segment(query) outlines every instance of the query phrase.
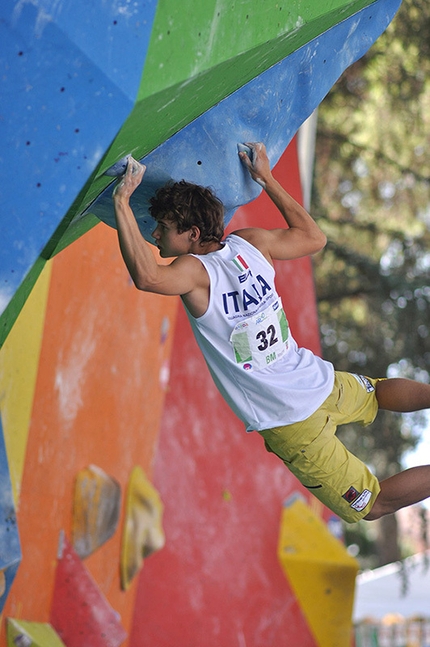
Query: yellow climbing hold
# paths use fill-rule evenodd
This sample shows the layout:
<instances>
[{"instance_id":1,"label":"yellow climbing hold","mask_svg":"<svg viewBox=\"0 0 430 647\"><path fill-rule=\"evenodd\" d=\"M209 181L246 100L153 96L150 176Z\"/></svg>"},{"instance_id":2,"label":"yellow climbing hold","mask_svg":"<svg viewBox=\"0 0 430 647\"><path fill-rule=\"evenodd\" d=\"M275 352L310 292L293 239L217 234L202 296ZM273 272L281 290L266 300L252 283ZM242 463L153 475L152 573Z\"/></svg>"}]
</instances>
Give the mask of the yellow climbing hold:
<instances>
[{"instance_id":1,"label":"yellow climbing hold","mask_svg":"<svg viewBox=\"0 0 430 647\"><path fill-rule=\"evenodd\" d=\"M127 490L126 506L121 555L121 587L127 590L133 578L142 566L144 559L164 546L165 538L162 526L162 517L164 506L157 491L147 478L144 472L140 466L135 466L132 471Z\"/></svg>"},{"instance_id":2,"label":"yellow climbing hold","mask_svg":"<svg viewBox=\"0 0 430 647\"><path fill-rule=\"evenodd\" d=\"M65 647L63 642L50 624L46 623L30 622L11 618L7 618L7 641L8 647Z\"/></svg>"},{"instance_id":3,"label":"yellow climbing hold","mask_svg":"<svg viewBox=\"0 0 430 647\"><path fill-rule=\"evenodd\" d=\"M121 502L121 492L120 485L100 468L93 464L77 473L75 485L73 508L73 526L72 530L73 546L77 554L82 558L87 557L107 541L114 533L118 524Z\"/></svg>"}]
</instances>

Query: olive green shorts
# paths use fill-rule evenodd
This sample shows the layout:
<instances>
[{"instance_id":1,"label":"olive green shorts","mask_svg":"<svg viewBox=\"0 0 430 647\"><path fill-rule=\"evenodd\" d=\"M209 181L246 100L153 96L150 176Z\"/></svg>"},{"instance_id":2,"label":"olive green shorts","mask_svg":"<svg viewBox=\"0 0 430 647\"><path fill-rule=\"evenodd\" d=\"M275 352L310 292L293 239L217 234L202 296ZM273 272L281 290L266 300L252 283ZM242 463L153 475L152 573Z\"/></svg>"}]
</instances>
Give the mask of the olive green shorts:
<instances>
[{"instance_id":1,"label":"olive green shorts","mask_svg":"<svg viewBox=\"0 0 430 647\"><path fill-rule=\"evenodd\" d=\"M332 393L315 413L305 420L294 424L265 430L259 432L264 439L267 450L279 456L301 483L329 508L345 521L350 523L357 522L369 513L380 490L379 482L362 461L348 451L335 434L338 425L355 422L367 425L373 421L378 411L378 404L375 391L378 380L343 372L336 372L334 385Z\"/></svg>"}]
</instances>

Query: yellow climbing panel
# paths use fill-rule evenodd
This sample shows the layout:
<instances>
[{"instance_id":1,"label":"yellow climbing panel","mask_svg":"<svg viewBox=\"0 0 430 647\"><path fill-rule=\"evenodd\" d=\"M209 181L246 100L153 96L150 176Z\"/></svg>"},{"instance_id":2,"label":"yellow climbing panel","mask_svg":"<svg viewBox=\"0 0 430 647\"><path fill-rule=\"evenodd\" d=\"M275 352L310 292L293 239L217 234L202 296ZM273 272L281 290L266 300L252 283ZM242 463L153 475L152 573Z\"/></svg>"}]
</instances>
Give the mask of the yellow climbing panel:
<instances>
[{"instance_id":1,"label":"yellow climbing panel","mask_svg":"<svg viewBox=\"0 0 430 647\"><path fill-rule=\"evenodd\" d=\"M33 403L33 399L38 371L39 358L43 336L43 331L52 265L47 263L34 288L27 300L4 345L0 350L0 406L14 500L15 504L18 503Z\"/></svg>"},{"instance_id":2,"label":"yellow climbing panel","mask_svg":"<svg viewBox=\"0 0 430 647\"><path fill-rule=\"evenodd\" d=\"M358 569L358 562L348 554L343 544L331 534L327 527L302 499L297 498L282 510L278 548L278 558L285 574L293 589L318 647L351 647L352 611L356 576Z\"/></svg>"}]
</instances>

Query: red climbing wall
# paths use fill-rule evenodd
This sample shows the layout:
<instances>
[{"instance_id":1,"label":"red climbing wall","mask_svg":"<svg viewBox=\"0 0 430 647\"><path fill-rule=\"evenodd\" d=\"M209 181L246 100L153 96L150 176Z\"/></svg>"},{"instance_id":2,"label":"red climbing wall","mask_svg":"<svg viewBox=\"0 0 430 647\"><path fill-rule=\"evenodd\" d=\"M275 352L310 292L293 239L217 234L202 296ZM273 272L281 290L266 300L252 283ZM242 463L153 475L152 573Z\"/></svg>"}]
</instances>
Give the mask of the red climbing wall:
<instances>
[{"instance_id":1,"label":"red climbing wall","mask_svg":"<svg viewBox=\"0 0 430 647\"><path fill-rule=\"evenodd\" d=\"M278 459L265 451L262 440L256 433L246 434L242 425L230 411L215 388L192 335L185 312L179 308L171 358L171 382L166 398L154 468L154 482L166 505L164 521L167 543L166 548L146 561L139 583L131 644L140 647L169 647L173 644L190 647L285 645L316 647L300 609L278 563L276 552L282 503L293 491L302 488ZM311 260L301 260L278 264L278 285L292 330L299 342L308 346L318 353L320 349ZM264 195L236 214L229 230L249 226L282 227L282 218L268 198ZM293 142L276 168L276 174L297 200L301 199L296 150ZM319 503L314 500L316 509L325 514Z\"/></svg>"}]
</instances>

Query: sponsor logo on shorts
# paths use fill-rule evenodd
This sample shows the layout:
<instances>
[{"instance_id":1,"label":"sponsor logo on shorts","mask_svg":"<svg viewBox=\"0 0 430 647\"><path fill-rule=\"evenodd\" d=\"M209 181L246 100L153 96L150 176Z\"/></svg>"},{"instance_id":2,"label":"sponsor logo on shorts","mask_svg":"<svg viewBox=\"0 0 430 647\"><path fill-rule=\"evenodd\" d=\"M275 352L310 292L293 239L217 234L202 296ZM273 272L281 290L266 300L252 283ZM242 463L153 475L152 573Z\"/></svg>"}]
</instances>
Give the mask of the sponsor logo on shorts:
<instances>
[{"instance_id":1,"label":"sponsor logo on shorts","mask_svg":"<svg viewBox=\"0 0 430 647\"><path fill-rule=\"evenodd\" d=\"M360 494L352 485L344 495L342 495L345 500L349 503L351 503L355 501L359 495Z\"/></svg>"},{"instance_id":2,"label":"sponsor logo on shorts","mask_svg":"<svg viewBox=\"0 0 430 647\"><path fill-rule=\"evenodd\" d=\"M351 505L350 507L358 511L362 511L368 504L371 498L372 494L372 492L366 489L359 495L359 496Z\"/></svg>"},{"instance_id":3,"label":"sponsor logo on shorts","mask_svg":"<svg viewBox=\"0 0 430 647\"><path fill-rule=\"evenodd\" d=\"M250 363L247 363L243 364L243 369L246 370L251 370L252 368L252 364Z\"/></svg>"},{"instance_id":4,"label":"sponsor logo on shorts","mask_svg":"<svg viewBox=\"0 0 430 647\"><path fill-rule=\"evenodd\" d=\"M363 388L369 393L374 392L375 388L372 384L368 378L362 375L354 374L352 374Z\"/></svg>"}]
</instances>

